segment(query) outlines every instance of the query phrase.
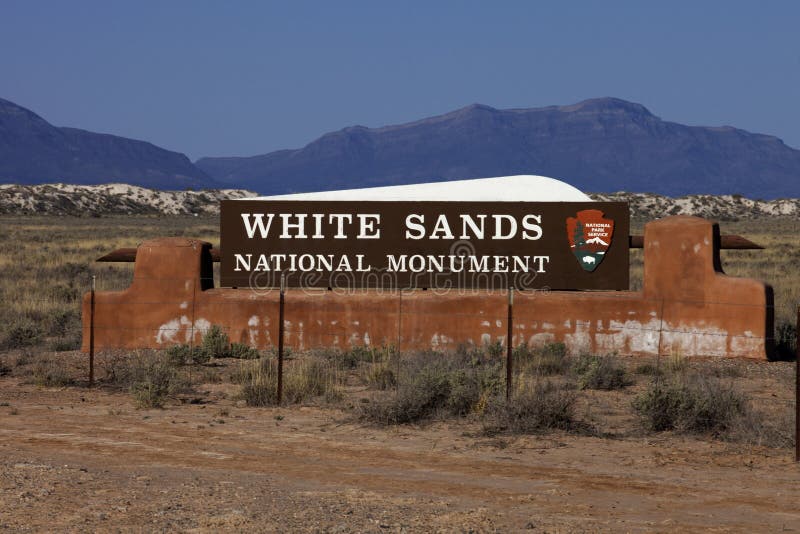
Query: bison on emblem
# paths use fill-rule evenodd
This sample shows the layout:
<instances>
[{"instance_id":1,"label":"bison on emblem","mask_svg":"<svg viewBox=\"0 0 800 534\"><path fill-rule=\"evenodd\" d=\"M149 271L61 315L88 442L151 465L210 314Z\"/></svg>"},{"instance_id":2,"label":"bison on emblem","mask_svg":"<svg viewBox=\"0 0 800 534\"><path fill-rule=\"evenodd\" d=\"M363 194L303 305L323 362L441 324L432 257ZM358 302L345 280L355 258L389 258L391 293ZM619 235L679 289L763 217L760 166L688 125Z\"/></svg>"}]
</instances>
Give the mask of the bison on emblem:
<instances>
[{"instance_id":1,"label":"bison on emblem","mask_svg":"<svg viewBox=\"0 0 800 534\"><path fill-rule=\"evenodd\" d=\"M590 209L580 211L573 217L568 217L566 221L567 235L571 250L583 269L589 272L594 271L602 261L612 241L614 226L614 221L610 219L603 219L603 211Z\"/></svg>"}]
</instances>

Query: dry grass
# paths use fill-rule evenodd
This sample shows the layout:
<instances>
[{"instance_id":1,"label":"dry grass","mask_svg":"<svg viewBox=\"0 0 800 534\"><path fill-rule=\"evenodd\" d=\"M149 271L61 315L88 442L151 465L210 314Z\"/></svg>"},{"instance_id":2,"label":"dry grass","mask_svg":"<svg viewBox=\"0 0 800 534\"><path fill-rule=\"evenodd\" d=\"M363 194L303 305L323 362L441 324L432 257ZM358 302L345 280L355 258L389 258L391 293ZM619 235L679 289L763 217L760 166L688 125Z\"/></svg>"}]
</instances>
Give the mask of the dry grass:
<instances>
[{"instance_id":1,"label":"dry grass","mask_svg":"<svg viewBox=\"0 0 800 534\"><path fill-rule=\"evenodd\" d=\"M97 290L119 290L128 287L132 279L133 264L95 263L95 259L117 248L137 246L141 241L154 237L175 236L194 237L218 243L218 222L216 218L192 217L125 217L91 218L34 216L20 217L0 217L0 268L3 272L0 282L0 327L0 345L7 349L50 343L54 348L75 349L80 330L80 304L82 296L90 287L92 274L97 276ZM37 336L25 330L31 323L36 326Z\"/></svg>"},{"instance_id":2,"label":"dry grass","mask_svg":"<svg viewBox=\"0 0 800 534\"><path fill-rule=\"evenodd\" d=\"M86 381L85 358L74 352L80 333L80 299L95 274L99 290L120 290L130 285L133 264L98 264L92 260L119 247L133 247L145 239L163 236L197 237L217 244L218 221L214 218L140 216L103 218L0 217L0 302L0 376L16 376L45 387L83 385ZM498 421L498 429L545 428L535 421L522 420L539 399L554 395L568 411L569 423L555 428L597 428L601 434L635 435L637 424L631 402L655 380L696 373L734 387L747 401L747 416L734 418L725 434L743 442L782 446L790 444L791 369L784 363L769 364L733 361L696 361L682 354L665 355L657 361L626 358L615 360L587 359L582 372L557 344L540 351L518 347L515 386L519 420ZM375 412L369 419L393 423L416 421L437 416L479 418L502 405L504 369L496 346L456 354L399 354L390 347L291 354L286 363L286 402L343 401L356 413L365 405ZM135 371L129 354L98 356L98 375L101 385L132 392L140 406L155 406L195 383L230 383L230 375L237 375L240 384L253 386L252 404L271 404L275 380L273 360L223 342L218 356L237 356L253 360L226 358L212 366L175 365L154 355L149 380L146 361ZM800 279L793 268L800 256L800 240L793 238L800 229L800 221L778 220L723 223L722 233L740 234L768 248L761 251L723 251L723 266L728 274L763 279L775 288L776 322L784 339L791 339L800 291ZM641 251L631 252L632 289L641 287ZM429 362L452 361L440 369Z\"/></svg>"}]
</instances>

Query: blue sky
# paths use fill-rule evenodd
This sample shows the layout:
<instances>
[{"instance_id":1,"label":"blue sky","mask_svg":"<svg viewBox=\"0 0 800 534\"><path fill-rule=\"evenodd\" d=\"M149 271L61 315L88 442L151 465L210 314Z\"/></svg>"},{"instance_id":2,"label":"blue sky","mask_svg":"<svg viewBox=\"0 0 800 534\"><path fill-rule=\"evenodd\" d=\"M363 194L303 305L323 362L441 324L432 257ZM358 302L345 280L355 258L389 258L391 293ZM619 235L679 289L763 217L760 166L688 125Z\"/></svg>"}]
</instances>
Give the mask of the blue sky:
<instances>
[{"instance_id":1,"label":"blue sky","mask_svg":"<svg viewBox=\"0 0 800 534\"><path fill-rule=\"evenodd\" d=\"M36 111L52 123L143 139L190 156L250 155L303 146L325 132L356 124L375 126L405 122L448 111L477 102L500 108L569 104L591 97L612 96L639 102L664 119L695 125L730 125L775 136L800 149L800 2L380 2L118 2L49 2L0 0L0 96Z\"/></svg>"}]
</instances>

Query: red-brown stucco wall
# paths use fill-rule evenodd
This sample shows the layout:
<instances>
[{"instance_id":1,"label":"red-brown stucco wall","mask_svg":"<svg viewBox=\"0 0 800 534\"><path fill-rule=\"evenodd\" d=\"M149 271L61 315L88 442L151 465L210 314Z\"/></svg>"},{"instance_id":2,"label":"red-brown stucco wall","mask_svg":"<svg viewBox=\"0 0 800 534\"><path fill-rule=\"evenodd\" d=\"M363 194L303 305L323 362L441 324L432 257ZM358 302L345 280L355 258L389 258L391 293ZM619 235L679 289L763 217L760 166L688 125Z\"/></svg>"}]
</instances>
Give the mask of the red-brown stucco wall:
<instances>
[{"instance_id":1,"label":"red-brown stucco wall","mask_svg":"<svg viewBox=\"0 0 800 534\"><path fill-rule=\"evenodd\" d=\"M717 225L697 217L679 216L648 223L645 232L643 291L544 292L515 292L513 312L513 344L563 341L571 351L615 352L638 355L673 354L700 356L767 358L773 346L772 289L760 281L725 276L719 266L719 233ZM232 340L267 349L278 342L279 292L210 287L211 260L208 243L176 237L147 241L138 247L132 286L121 292L97 292L95 296L94 341L96 350L116 348L162 348L179 343L198 343L211 324L225 328ZM298 350L321 346L394 345L403 349L454 348L460 344L505 343L507 335L508 295L505 291L440 292L432 290L397 291L361 290L347 292L291 289L285 293L285 343ZM88 292L83 299L83 351L89 351L90 298Z\"/></svg>"}]
</instances>

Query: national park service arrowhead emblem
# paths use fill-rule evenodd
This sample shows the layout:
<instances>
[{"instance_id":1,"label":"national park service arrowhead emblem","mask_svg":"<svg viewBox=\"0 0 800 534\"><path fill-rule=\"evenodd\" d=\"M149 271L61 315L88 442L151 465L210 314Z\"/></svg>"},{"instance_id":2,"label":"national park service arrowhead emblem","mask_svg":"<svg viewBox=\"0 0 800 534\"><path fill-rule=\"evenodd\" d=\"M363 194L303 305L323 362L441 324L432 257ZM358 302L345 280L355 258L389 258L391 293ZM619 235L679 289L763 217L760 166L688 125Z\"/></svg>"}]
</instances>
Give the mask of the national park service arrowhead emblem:
<instances>
[{"instance_id":1,"label":"national park service arrowhead emblem","mask_svg":"<svg viewBox=\"0 0 800 534\"><path fill-rule=\"evenodd\" d=\"M603 260L612 240L614 227L614 221L610 219L603 219L603 211L591 209L578 211L575 217L568 217L566 221L566 228L568 240L572 251L582 268L589 272L593 272Z\"/></svg>"}]
</instances>

